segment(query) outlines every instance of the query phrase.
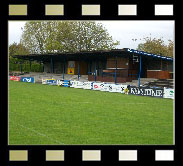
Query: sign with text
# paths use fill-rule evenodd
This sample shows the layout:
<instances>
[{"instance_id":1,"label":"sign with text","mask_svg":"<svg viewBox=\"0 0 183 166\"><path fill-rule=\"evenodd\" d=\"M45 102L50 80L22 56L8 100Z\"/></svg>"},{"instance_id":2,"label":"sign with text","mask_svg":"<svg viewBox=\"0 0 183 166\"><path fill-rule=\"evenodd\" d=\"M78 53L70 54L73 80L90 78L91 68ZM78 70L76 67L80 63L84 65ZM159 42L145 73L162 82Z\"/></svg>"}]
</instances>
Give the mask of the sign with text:
<instances>
[{"instance_id":1,"label":"sign with text","mask_svg":"<svg viewBox=\"0 0 183 166\"><path fill-rule=\"evenodd\" d=\"M59 86L62 86L64 84L63 80L56 80L56 84Z\"/></svg>"},{"instance_id":2,"label":"sign with text","mask_svg":"<svg viewBox=\"0 0 183 166\"><path fill-rule=\"evenodd\" d=\"M104 83L93 83L93 90L101 90L104 85Z\"/></svg>"},{"instance_id":3,"label":"sign with text","mask_svg":"<svg viewBox=\"0 0 183 166\"><path fill-rule=\"evenodd\" d=\"M172 89L164 88L164 93L163 97L166 98L174 99L174 89Z\"/></svg>"},{"instance_id":4,"label":"sign with text","mask_svg":"<svg viewBox=\"0 0 183 166\"><path fill-rule=\"evenodd\" d=\"M49 79L51 80L47 79L46 82L46 84L51 85L57 85L57 83L55 79Z\"/></svg>"},{"instance_id":5,"label":"sign with text","mask_svg":"<svg viewBox=\"0 0 183 166\"><path fill-rule=\"evenodd\" d=\"M19 76L10 76L9 79L15 81L20 81L21 79L21 77Z\"/></svg>"},{"instance_id":6,"label":"sign with text","mask_svg":"<svg viewBox=\"0 0 183 166\"><path fill-rule=\"evenodd\" d=\"M74 75L74 69L76 68L68 68L68 74L70 74Z\"/></svg>"},{"instance_id":7,"label":"sign with text","mask_svg":"<svg viewBox=\"0 0 183 166\"><path fill-rule=\"evenodd\" d=\"M100 85L101 89L99 90L104 91L109 91L109 86L112 85L107 83L103 83Z\"/></svg>"},{"instance_id":8,"label":"sign with text","mask_svg":"<svg viewBox=\"0 0 183 166\"><path fill-rule=\"evenodd\" d=\"M70 81L70 87L77 88L83 88L84 86L84 82L78 81Z\"/></svg>"},{"instance_id":9,"label":"sign with text","mask_svg":"<svg viewBox=\"0 0 183 166\"><path fill-rule=\"evenodd\" d=\"M162 88L147 88L143 87L145 88L141 87L141 88L130 86L129 89L129 94L139 95L144 96L161 97L163 97L163 95L164 89Z\"/></svg>"},{"instance_id":10,"label":"sign with text","mask_svg":"<svg viewBox=\"0 0 183 166\"><path fill-rule=\"evenodd\" d=\"M55 85L57 85L57 80L55 79L42 79L42 84Z\"/></svg>"},{"instance_id":11,"label":"sign with text","mask_svg":"<svg viewBox=\"0 0 183 166\"><path fill-rule=\"evenodd\" d=\"M93 89L93 82L83 82L83 89Z\"/></svg>"},{"instance_id":12,"label":"sign with text","mask_svg":"<svg viewBox=\"0 0 183 166\"><path fill-rule=\"evenodd\" d=\"M71 86L70 85L70 80L64 80L62 86L67 87Z\"/></svg>"},{"instance_id":13,"label":"sign with text","mask_svg":"<svg viewBox=\"0 0 183 166\"><path fill-rule=\"evenodd\" d=\"M83 88L83 86L84 82L78 81L77 80L74 88Z\"/></svg>"},{"instance_id":14,"label":"sign with text","mask_svg":"<svg viewBox=\"0 0 183 166\"><path fill-rule=\"evenodd\" d=\"M76 85L76 81L72 81L71 79L70 83L70 87L73 87L73 89Z\"/></svg>"},{"instance_id":15,"label":"sign with text","mask_svg":"<svg viewBox=\"0 0 183 166\"><path fill-rule=\"evenodd\" d=\"M109 87L109 92L115 92L120 93L124 93L124 89L128 88L127 87L127 85L114 84L110 84Z\"/></svg>"},{"instance_id":16,"label":"sign with text","mask_svg":"<svg viewBox=\"0 0 183 166\"><path fill-rule=\"evenodd\" d=\"M34 77L21 77L21 81L24 82L34 83L35 82Z\"/></svg>"}]
</instances>

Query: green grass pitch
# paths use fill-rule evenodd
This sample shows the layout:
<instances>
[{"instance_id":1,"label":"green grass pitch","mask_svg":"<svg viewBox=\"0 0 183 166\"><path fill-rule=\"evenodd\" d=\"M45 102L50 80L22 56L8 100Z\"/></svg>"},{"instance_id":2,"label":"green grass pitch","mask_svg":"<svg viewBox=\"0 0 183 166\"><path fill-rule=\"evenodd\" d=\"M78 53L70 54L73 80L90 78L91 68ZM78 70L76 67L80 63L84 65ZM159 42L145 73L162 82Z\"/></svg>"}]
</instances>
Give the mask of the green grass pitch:
<instances>
[{"instance_id":1,"label":"green grass pitch","mask_svg":"<svg viewBox=\"0 0 183 166\"><path fill-rule=\"evenodd\" d=\"M133 145L146 145L173 144L173 133L174 129L173 118L174 113L173 108L173 100L169 99L148 97L143 96L127 95L119 93L114 93L80 89L28 83L9 81L9 144L12 145L97 145Z\"/></svg>"}]
</instances>

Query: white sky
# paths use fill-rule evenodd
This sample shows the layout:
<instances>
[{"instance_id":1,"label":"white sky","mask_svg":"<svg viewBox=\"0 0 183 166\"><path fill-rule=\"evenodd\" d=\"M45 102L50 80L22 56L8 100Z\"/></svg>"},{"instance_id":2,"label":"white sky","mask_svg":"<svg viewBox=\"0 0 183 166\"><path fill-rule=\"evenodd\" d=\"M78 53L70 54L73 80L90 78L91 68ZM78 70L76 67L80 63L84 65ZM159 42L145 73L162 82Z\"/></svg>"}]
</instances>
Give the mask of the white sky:
<instances>
[{"instance_id":1,"label":"white sky","mask_svg":"<svg viewBox=\"0 0 183 166\"><path fill-rule=\"evenodd\" d=\"M119 20L121 21L98 21L96 22L101 22L106 28L111 36L112 36L114 40L116 40L120 41L120 45L116 48L131 48L136 49L138 44L144 42L143 40L139 40L148 37L157 38L161 38L165 41L166 45L169 39L174 41L174 21L123 21ZM20 43L21 32L22 33L21 27L23 28L26 22L27 21L9 21L9 44L11 44L14 42ZM131 39L137 39L135 42Z\"/></svg>"}]
</instances>

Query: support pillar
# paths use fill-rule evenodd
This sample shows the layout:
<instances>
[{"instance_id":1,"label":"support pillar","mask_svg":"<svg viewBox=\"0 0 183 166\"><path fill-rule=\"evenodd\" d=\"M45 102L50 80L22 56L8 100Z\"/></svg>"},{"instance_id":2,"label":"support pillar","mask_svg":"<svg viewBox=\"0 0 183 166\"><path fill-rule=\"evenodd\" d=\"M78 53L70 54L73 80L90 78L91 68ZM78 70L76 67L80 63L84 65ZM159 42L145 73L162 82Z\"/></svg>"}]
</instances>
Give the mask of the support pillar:
<instances>
[{"instance_id":1,"label":"support pillar","mask_svg":"<svg viewBox=\"0 0 183 166\"><path fill-rule=\"evenodd\" d=\"M29 72L31 72L31 61L29 61L30 63L30 68Z\"/></svg>"},{"instance_id":2,"label":"support pillar","mask_svg":"<svg viewBox=\"0 0 183 166\"><path fill-rule=\"evenodd\" d=\"M63 79L64 79L65 67L65 61L64 59L63 70Z\"/></svg>"},{"instance_id":3,"label":"support pillar","mask_svg":"<svg viewBox=\"0 0 183 166\"><path fill-rule=\"evenodd\" d=\"M22 72L22 61L21 63L21 74Z\"/></svg>"},{"instance_id":4,"label":"support pillar","mask_svg":"<svg viewBox=\"0 0 183 166\"><path fill-rule=\"evenodd\" d=\"M139 73L139 87L140 89L140 84L141 72L141 57L140 55L140 60Z\"/></svg>"},{"instance_id":5,"label":"support pillar","mask_svg":"<svg viewBox=\"0 0 183 166\"><path fill-rule=\"evenodd\" d=\"M117 82L116 74L117 70L117 55L116 57L116 62L115 60L116 65L115 74L115 85Z\"/></svg>"},{"instance_id":6,"label":"support pillar","mask_svg":"<svg viewBox=\"0 0 183 166\"><path fill-rule=\"evenodd\" d=\"M96 60L95 62L95 83L96 81Z\"/></svg>"},{"instance_id":7,"label":"support pillar","mask_svg":"<svg viewBox=\"0 0 183 166\"><path fill-rule=\"evenodd\" d=\"M51 60L50 65L51 73L53 73L53 61L51 56L50 62Z\"/></svg>"},{"instance_id":8,"label":"support pillar","mask_svg":"<svg viewBox=\"0 0 183 166\"><path fill-rule=\"evenodd\" d=\"M43 69L42 67L44 73L44 61L43 63Z\"/></svg>"},{"instance_id":9,"label":"support pillar","mask_svg":"<svg viewBox=\"0 0 183 166\"><path fill-rule=\"evenodd\" d=\"M92 72L92 62L90 62L90 67L89 71Z\"/></svg>"},{"instance_id":10,"label":"support pillar","mask_svg":"<svg viewBox=\"0 0 183 166\"><path fill-rule=\"evenodd\" d=\"M167 62L167 72L168 70L168 60Z\"/></svg>"},{"instance_id":11,"label":"support pillar","mask_svg":"<svg viewBox=\"0 0 183 166\"><path fill-rule=\"evenodd\" d=\"M54 59L52 62L53 67L52 65L53 69L52 68L53 72L54 74Z\"/></svg>"},{"instance_id":12,"label":"support pillar","mask_svg":"<svg viewBox=\"0 0 183 166\"><path fill-rule=\"evenodd\" d=\"M79 82L79 77L80 65L78 61L78 63L78 80Z\"/></svg>"}]
</instances>

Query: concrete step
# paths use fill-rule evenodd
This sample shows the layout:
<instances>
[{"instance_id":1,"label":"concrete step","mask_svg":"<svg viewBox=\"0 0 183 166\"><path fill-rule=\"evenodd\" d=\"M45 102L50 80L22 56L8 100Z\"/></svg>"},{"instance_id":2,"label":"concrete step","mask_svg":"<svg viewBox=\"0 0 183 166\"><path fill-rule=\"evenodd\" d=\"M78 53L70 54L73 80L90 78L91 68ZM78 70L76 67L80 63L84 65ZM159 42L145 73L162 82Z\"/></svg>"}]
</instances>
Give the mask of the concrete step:
<instances>
[{"instance_id":1,"label":"concrete step","mask_svg":"<svg viewBox=\"0 0 183 166\"><path fill-rule=\"evenodd\" d=\"M172 88L174 87L174 80L172 79L165 79L167 80L163 79L157 79L159 80L152 81L144 85L149 86L163 87L167 87Z\"/></svg>"}]
</instances>

